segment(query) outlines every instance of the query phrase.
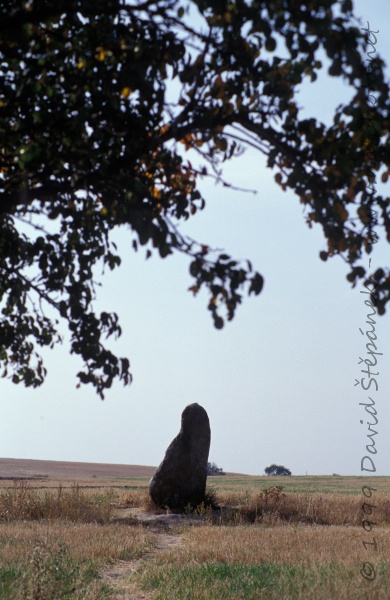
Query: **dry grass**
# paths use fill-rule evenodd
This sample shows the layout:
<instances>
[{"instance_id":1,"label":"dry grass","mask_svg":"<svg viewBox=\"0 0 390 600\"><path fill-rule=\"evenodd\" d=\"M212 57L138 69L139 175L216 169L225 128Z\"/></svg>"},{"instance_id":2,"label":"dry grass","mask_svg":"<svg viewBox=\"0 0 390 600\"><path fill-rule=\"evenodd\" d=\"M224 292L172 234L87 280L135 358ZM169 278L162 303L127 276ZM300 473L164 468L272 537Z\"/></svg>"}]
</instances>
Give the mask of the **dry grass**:
<instances>
[{"instance_id":1,"label":"dry grass","mask_svg":"<svg viewBox=\"0 0 390 600\"><path fill-rule=\"evenodd\" d=\"M361 525L363 496L332 493L284 493L282 486L273 486L259 491L251 491L247 490L228 492L208 490L209 503L220 506L221 510L214 511L201 506L197 512L204 515L208 523L238 525L258 522L269 525L274 525L280 522L328 525L346 525L357 526ZM43 489L37 490L24 482L18 482L10 489L0 491L0 522L10 522L16 520L54 520L63 519L74 522L84 522L109 523L113 515L113 508L123 508L140 507L146 512L159 512L149 498L147 489L132 489L128 490L114 489L99 490L93 489L83 489L77 485L64 489L60 486L54 490ZM375 493L371 501L374 505L375 522L379 526L390 525L390 493Z\"/></svg>"},{"instance_id":2,"label":"dry grass","mask_svg":"<svg viewBox=\"0 0 390 600\"><path fill-rule=\"evenodd\" d=\"M377 528L374 533L379 547L374 557L369 555L362 545L362 540L367 538L362 529L358 527L290 525L285 524L270 528L254 525L234 528L207 526L189 529L184 535L184 543L177 547L171 552L160 553L157 559L140 574L141 583L145 589L156 591L155 600L186 600L276 600L282 598L288 600L379 600L388 600L390 580L388 537L386 528ZM367 582L359 575L363 561L372 559L378 572L375 581Z\"/></svg>"},{"instance_id":3,"label":"dry grass","mask_svg":"<svg viewBox=\"0 0 390 600\"><path fill-rule=\"evenodd\" d=\"M4 566L28 561L35 547L41 543L52 548L60 543L66 547L75 561L84 561L99 564L106 562L136 558L153 547L155 543L155 536L149 532L138 526L121 526L117 524L105 525L56 522L17 522L2 525L0 535L0 564Z\"/></svg>"},{"instance_id":4,"label":"dry grass","mask_svg":"<svg viewBox=\"0 0 390 600\"><path fill-rule=\"evenodd\" d=\"M147 561L139 579L146 588L155 592L155 600L229 600L275 600L280 598L306 600L353 599L388 600L390 587L388 529L390 522L390 494L377 491L369 502L375 505L372 518L376 524L372 533L365 533L361 526L363 496L337 493L310 492L287 492L281 486L230 490L214 489L208 491L209 502L220 505L221 511L201 506L196 512L205 516L202 527L183 528L183 543L169 552L163 551ZM122 509L138 507L145 511L153 509L146 489L83 489L76 485L66 489L33 489L27 482L19 482L9 489L0 490L0 597L9 600L45 600L63 598L94 600L112 597L112 593L97 575L104 564L137 559L156 546L156 537L143 527L132 525L132 517L119 524L113 522L114 513L118 518ZM362 563L369 559L378 567L378 578L367 586L359 573ZM375 553L364 548L363 541L371 541L374 534L379 548ZM132 513L123 509L122 515Z\"/></svg>"},{"instance_id":5,"label":"dry grass","mask_svg":"<svg viewBox=\"0 0 390 600\"><path fill-rule=\"evenodd\" d=\"M138 526L124 526L110 522L112 517L115 493L108 489L104 494L83 490L77 485L65 490L61 486L56 490L32 490L26 482L18 482L11 489L0 491L0 519L2 523L0 531L0 597L9 600L49 600L67 598L95 600L111 596L107 585L98 579L98 569L104 564L120 560L134 560L155 546L155 537Z\"/></svg>"},{"instance_id":6,"label":"dry grass","mask_svg":"<svg viewBox=\"0 0 390 600\"><path fill-rule=\"evenodd\" d=\"M55 490L34 490L25 482L15 482L12 489L0 491L0 521L9 522L17 520L50 520L63 519L75 522L89 522L106 523L110 520L112 513L112 506L108 499L101 497L101 501L95 497L85 493L77 484L70 489L65 490L60 486Z\"/></svg>"},{"instance_id":7,"label":"dry grass","mask_svg":"<svg viewBox=\"0 0 390 600\"><path fill-rule=\"evenodd\" d=\"M131 507L142 507L146 510L148 509L151 501L148 492L148 487L143 489L117 490L113 490L113 500L117 506L122 507L130 508Z\"/></svg>"},{"instance_id":8,"label":"dry grass","mask_svg":"<svg viewBox=\"0 0 390 600\"><path fill-rule=\"evenodd\" d=\"M372 539L361 527L323 526L301 526L281 525L270 528L246 525L238 528L206 526L188 529L184 536L184 543L177 547L173 553L161 555L160 560L165 563L174 564L178 567L194 564L226 562L230 564L289 564L311 566L335 562L345 565L353 565L360 564L367 553L362 544L362 540ZM375 528L375 536L379 549L375 554L375 562L387 562L390 557L388 538L388 530L384 528Z\"/></svg>"},{"instance_id":9,"label":"dry grass","mask_svg":"<svg viewBox=\"0 0 390 600\"><path fill-rule=\"evenodd\" d=\"M213 511L200 506L196 513L204 514L208 523L238 525L259 522L266 525L272 526L281 522L288 523L330 525L343 525L360 526L363 517L362 506L364 501L373 503L376 508L372 510L378 526L390 526L390 493L375 492L371 500L365 498L361 495L316 492L310 493L286 493L282 486L272 486L261 490L221 491L208 487L207 496L209 504L220 506L221 510ZM147 489L125 490L110 490L110 502L121 508L140 507L146 512L165 512L157 509L149 498ZM88 494L96 498L96 491L89 490Z\"/></svg>"},{"instance_id":10,"label":"dry grass","mask_svg":"<svg viewBox=\"0 0 390 600\"><path fill-rule=\"evenodd\" d=\"M155 600L187 600L269 600L328 600L332 598L339 600L388 600L390 585L390 552L388 542L388 526L390 522L390 494L377 493L370 503L374 504L374 533L366 533L361 526L362 518L367 517L362 511L363 497L332 493L285 493L279 485L258 491L214 492L215 501L221 505L221 511L213 511L209 508L199 507L196 512L205 516L205 526L184 530L184 542L170 553L162 553L139 577L144 588L155 592ZM375 581L367 582L359 573L365 561L373 561L376 571ZM363 541L371 543L374 534L378 551L364 548Z\"/></svg>"},{"instance_id":11,"label":"dry grass","mask_svg":"<svg viewBox=\"0 0 390 600\"><path fill-rule=\"evenodd\" d=\"M56 599L99 600L112 597L107 585L97 577L99 569L118 560L135 560L152 549L156 543L155 536L138 526L102 525L87 523L69 523L62 521L40 521L16 522L2 524L0 536L0 597L8 600L51 600Z\"/></svg>"},{"instance_id":12,"label":"dry grass","mask_svg":"<svg viewBox=\"0 0 390 600\"><path fill-rule=\"evenodd\" d=\"M282 521L290 523L301 523L327 525L345 525L360 526L362 519L362 505L365 497L333 493L284 493L282 487L272 487L260 492L219 492L215 493L217 501L224 510L220 517L213 515L214 523L230 521L239 524L247 522L262 522L269 525ZM371 501L366 499L366 501L375 504L374 514L376 523L383 526L390 525L390 493L377 493Z\"/></svg>"}]
</instances>

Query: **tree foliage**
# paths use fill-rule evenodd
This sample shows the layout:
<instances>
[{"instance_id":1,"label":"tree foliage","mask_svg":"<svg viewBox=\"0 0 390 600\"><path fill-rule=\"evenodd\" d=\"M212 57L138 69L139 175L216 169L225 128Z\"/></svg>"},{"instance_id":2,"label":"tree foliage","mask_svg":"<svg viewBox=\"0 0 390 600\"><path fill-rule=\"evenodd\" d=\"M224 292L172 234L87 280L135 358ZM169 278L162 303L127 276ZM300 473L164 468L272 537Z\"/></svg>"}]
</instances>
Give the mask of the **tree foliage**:
<instances>
[{"instance_id":1,"label":"tree foliage","mask_svg":"<svg viewBox=\"0 0 390 600\"><path fill-rule=\"evenodd\" d=\"M292 474L290 470L285 467L281 465L279 465L273 464L263 470L267 476L291 476Z\"/></svg>"},{"instance_id":2,"label":"tree foliage","mask_svg":"<svg viewBox=\"0 0 390 600\"><path fill-rule=\"evenodd\" d=\"M320 253L322 259L339 254L351 265L350 282L369 276L359 262L364 252L370 253L380 227L390 241L389 200L375 193L375 178L380 171L385 182L390 172L389 129L389 90L383 74L384 64L375 52L375 33L353 19L351 1L313 0L309 2L246 0L14 0L0 4L0 303L0 357L5 375L30 387L42 384L46 372L36 348L59 342L57 318L67 321L71 336L71 352L80 355L85 367L77 374L81 383L91 383L101 396L117 377L127 384L131 379L129 359L116 357L104 344L104 337L121 335L116 314L94 312L96 265L114 269L122 262L109 233L119 226L129 227L134 249L147 245L147 255L154 251L164 258L178 250L190 257L191 291L209 290L208 308L217 328L232 318L245 293L260 294L264 280L249 262L239 263L228 256L180 235L177 225L204 207L205 201L198 189L199 178L209 176L228 186L222 175L222 165L250 145L267 157L267 166L275 171L275 181L283 190L292 189L303 204L308 225L321 224L328 247ZM301 118L296 96L303 82L314 82L326 58L329 75L341 78L352 90L351 102L339 106L329 127L313 118ZM383 313L390 296L390 272L382 267L373 274L378 312Z\"/></svg>"},{"instance_id":3,"label":"tree foliage","mask_svg":"<svg viewBox=\"0 0 390 600\"><path fill-rule=\"evenodd\" d=\"M212 462L213 463L209 462L207 464L207 475L210 476L220 476L225 475L225 473L222 468L218 467L216 463Z\"/></svg>"}]
</instances>

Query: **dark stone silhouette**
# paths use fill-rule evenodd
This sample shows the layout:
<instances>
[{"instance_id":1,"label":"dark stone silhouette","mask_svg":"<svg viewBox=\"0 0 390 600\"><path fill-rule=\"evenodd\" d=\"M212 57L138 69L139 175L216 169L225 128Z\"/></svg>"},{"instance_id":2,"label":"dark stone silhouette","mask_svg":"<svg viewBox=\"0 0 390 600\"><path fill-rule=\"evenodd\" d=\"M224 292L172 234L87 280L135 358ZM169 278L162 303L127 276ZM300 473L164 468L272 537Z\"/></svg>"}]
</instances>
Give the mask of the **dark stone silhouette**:
<instances>
[{"instance_id":1,"label":"dark stone silhouette","mask_svg":"<svg viewBox=\"0 0 390 600\"><path fill-rule=\"evenodd\" d=\"M156 505L180 510L189 504L194 507L204 501L207 475L207 466L210 443L210 427L208 415L204 408L196 403L187 406L182 413L180 431L168 447L164 458L153 477L149 483L149 495Z\"/></svg>"}]
</instances>

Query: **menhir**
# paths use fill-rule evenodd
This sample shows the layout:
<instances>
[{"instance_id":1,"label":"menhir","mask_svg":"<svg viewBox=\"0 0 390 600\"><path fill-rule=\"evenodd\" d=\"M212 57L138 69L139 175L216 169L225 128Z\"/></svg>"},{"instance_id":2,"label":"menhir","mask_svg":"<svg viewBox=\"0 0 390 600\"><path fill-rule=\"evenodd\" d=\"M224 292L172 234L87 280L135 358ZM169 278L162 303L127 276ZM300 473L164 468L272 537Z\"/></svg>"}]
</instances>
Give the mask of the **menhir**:
<instances>
[{"instance_id":1,"label":"menhir","mask_svg":"<svg viewBox=\"0 0 390 600\"><path fill-rule=\"evenodd\" d=\"M168 447L164 458L149 484L149 495L157 506L180 510L189 505L194 508L205 500L205 496L207 473L207 466L211 435L208 415L204 408L196 403L187 406L182 413L180 431Z\"/></svg>"}]
</instances>

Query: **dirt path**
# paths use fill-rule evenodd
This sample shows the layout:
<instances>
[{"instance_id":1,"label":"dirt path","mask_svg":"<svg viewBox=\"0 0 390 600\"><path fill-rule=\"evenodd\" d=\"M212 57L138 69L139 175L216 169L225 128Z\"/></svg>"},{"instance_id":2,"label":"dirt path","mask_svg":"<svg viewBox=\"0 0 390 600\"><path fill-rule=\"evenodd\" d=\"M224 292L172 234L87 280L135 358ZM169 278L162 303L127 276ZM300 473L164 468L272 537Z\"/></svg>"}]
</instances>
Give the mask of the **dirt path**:
<instances>
[{"instance_id":1,"label":"dirt path","mask_svg":"<svg viewBox=\"0 0 390 600\"><path fill-rule=\"evenodd\" d=\"M183 518L183 515L149 515L142 513L136 515L138 523L144 524L157 538L157 543L154 549L144 555L141 558L127 561L118 561L102 570L100 574L103 580L105 580L114 591L113 599L118 600L148 600L153 598L153 593L141 590L139 586L135 580L137 571L148 562L152 560L161 553L171 551L182 543L182 535L177 531L179 526L194 519ZM121 515L117 514L117 519L129 519L129 511L122 511ZM134 518L134 511L131 511Z\"/></svg>"},{"instance_id":2,"label":"dirt path","mask_svg":"<svg viewBox=\"0 0 390 600\"><path fill-rule=\"evenodd\" d=\"M159 553L171 550L179 545L182 542L180 534L170 534L162 532L153 532L158 536L158 541L155 548L141 558L130 561L119 561L104 570L101 574L102 578L114 589L114 598L118 600L138 600L143 599L145 600L153 598L153 594L142 590L140 588L134 580L134 576L139 569L147 562L155 558Z\"/></svg>"}]
</instances>

